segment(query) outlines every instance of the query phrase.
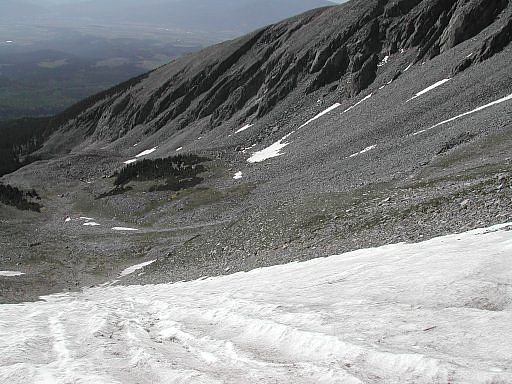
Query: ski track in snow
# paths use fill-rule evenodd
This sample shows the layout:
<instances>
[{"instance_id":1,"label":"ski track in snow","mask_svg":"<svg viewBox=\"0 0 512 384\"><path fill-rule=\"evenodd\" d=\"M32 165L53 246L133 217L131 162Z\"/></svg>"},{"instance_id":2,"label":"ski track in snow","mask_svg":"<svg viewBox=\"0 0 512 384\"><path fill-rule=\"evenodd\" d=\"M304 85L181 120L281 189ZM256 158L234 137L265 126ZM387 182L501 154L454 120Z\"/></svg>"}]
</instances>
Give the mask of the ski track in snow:
<instances>
[{"instance_id":1,"label":"ski track in snow","mask_svg":"<svg viewBox=\"0 0 512 384\"><path fill-rule=\"evenodd\" d=\"M69 293L44 297L45 301L0 307L0 382L12 384L49 383L133 384L158 383L433 383L512 383L512 342L512 319L511 292L508 283L512 278L512 231L502 230L503 226L437 238L418 244L398 244L357 251L335 256L190 282L150 286L122 286L88 289L81 293Z\"/></svg>"}]
</instances>

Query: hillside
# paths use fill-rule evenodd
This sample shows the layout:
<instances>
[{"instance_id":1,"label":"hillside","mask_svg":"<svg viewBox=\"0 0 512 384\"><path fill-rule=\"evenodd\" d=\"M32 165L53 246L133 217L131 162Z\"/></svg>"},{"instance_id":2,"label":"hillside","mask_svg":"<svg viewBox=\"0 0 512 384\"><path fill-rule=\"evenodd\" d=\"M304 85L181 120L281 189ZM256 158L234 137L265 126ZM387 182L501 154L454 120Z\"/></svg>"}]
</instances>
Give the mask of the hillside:
<instances>
[{"instance_id":1,"label":"hillside","mask_svg":"<svg viewBox=\"0 0 512 384\"><path fill-rule=\"evenodd\" d=\"M0 209L2 269L21 271L27 275L0 279L1 301L32 299L41 294L112 281L126 266L154 260L141 274L122 277L120 283L150 283L169 282L224 274L402 241L419 241L443 234L511 221L511 73L512 4L504 0L389 0L355 0L343 5L311 11L179 59L172 63L81 102L63 114L46 121L36 143L17 143L15 151L21 162L27 155L38 160L0 179L24 191L35 189L41 200L41 213L22 211L6 206ZM179 159L153 160L190 154L190 162Z\"/></svg>"}]
</instances>

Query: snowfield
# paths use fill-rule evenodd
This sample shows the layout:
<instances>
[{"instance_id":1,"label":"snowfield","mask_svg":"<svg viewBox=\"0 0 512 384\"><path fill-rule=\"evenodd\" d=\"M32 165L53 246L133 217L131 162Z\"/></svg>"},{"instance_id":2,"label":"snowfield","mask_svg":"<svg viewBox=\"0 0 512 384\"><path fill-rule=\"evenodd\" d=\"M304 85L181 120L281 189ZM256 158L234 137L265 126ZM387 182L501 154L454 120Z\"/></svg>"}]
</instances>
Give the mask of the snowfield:
<instances>
[{"instance_id":1,"label":"snowfield","mask_svg":"<svg viewBox=\"0 0 512 384\"><path fill-rule=\"evenodd\" d=\"M512 383L512 233L510 225L501 226L433 239L419 244L398 244L226 276L173 284L88 289L81 293L47 296L44 302L0 306L0 382L9 383L311 383Z\"/></svg>"}]
</instances>

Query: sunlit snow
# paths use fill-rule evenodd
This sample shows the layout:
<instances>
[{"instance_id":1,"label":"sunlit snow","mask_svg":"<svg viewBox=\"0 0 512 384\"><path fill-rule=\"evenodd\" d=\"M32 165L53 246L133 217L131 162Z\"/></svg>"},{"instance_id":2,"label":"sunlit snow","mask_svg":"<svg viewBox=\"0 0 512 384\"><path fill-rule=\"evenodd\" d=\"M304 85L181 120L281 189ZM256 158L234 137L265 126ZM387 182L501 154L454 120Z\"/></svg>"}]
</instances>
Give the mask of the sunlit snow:
<instances>
[{"instance_id":1,"label":"sunlit snow","mask_svg":"<svg viewBox=\"0 0 512 384\"><path fill-rule=\"evenodd\" d=\"M387 64L389 60L390 56L388 55L386 55L381 62L378 63L378 67L381 67Z\"/></svg>"},{"instance_id":2,"label":"sunlit snow","mask_svg":"<svg viewBox=\"0 0 512 384\"><path fill-rule=\"evenodd\" d=\"M451 80L452 79L448 78L439 81L423 90L419 92L414 96L406 101L407 102L411 101L433 90L437 88L442 85Z\"/></svg>"},{"instance_id":3,"label":"sunlit snow","mask_svg":"<svg viewBox=\"0 0 512 384\"><path fill-rule=\"evenodd\" d=\"M156 151L158 147L153 147L153 148L141 152L135 156L137 158L148 155Z\"/></svg>"},{"instance_id":4,"label":"sunlit snow","mask_svg":"<svg viewBox=\"0 0 512 384\"><path fill-rule=\"evenodd\" d=\"M156 262L156 260L152 260L146 262L129 267L124 270L120 273L120 276L123 277L131 274L137 271L142 269L147 266L155 262Z\"/></svg>"},{"instance_id":5,"label":"sunlit snow","mask_svg":"<svg viewBox=\"0 0 512 384\"><path fill-rule=\"evenodd\" d=\"M371 145L373 146L369 146L362 150L349 156L348 158L352 158L357 156L368 152L376 148L378 146L376 145Z\"/></svg>"},{"instance_id":6,"label":"sunlit snow","mask_svg":"<svg viewBox=\"0 0 512 384\"><path fill-rule=\"evenodd\" d=\"M419 131L412 134L413 136L418 135L445 124L452 122L461 118L478 112L488 108L502 103L508 101L512 100L512 94L511 94L507 96L490 103L477 108L471 111L463 113L447 120L440 122L429 128L422 130Z\"/></svg>"},{"instance_id":7,"label":"sunlit snow","mask_svg":"<svg viewBox=\"0 0 512 384\"><path fill-rule=\"evenodd\" d=\"M136 162L138 160L136 159L131 159L126 161L125 160L124 164L131 164Z\"/></svg>"},{"instance_id":8,"label":"sunlit snow","mask_svg":"<svg viewBox=\"0 0 512 384\"><path fill-rule=\"evenodd\" d=\"M235 174L233 177L233 179L237 180L238 179L242 179L243 175L241 171L240 171L236 173Z\"/></svg>"},{"instance_id":9,"label":"sunlit snow","mask_svg":"<svg viewBox=\"0 0 512 384\"><path fill-rule=\"evenodd\" d=\"M397 244L227 276L173 284L107 287L46 297L44 302L0 306L0 382L12 384L43 383L145 384L154 383L400 383L431 384L512 383L512 294L509 287L512 277L512 231L501 230L496 228L442 237L417 244Z\"/></svg>"},{"instance_id":10,"label":"sunlit snow","mask_svg":"<svg viewBox=\"0 0 512 384\"><path fill-rule=\"evenodd\" d=\"M291 143L285 141L293 132L291 132L278 141L260 151L254 153L247 161L250 163L254 163L261 162L265 160L283 155L284 154L280 151Z\"/></svg>"},{"instance_id":11,"label":"sunlit snow","mask_svg":"<svg viewBox=\"0 0 512 384\"><path fill-rule=\"evenodd\" d=\"M305 123L300 126L299 129L305 126L323 116L335 109L337 108L342 104L336 103L331 106L323 111L317 114L317 115L310 119Z\"/></svg>"},{"instance_id":12,"label":"sunlit snow","mask_svg":"<svg viewBox=\"0 0 512 384\"><path fill-rule=\"evenodd\" d=\"M180 147L176 149L176 152L178 152L182 150L183 148L184 147Z\"/></svg>"},{"instance_id":13,"label":"sunlit snow","mask_svg":"<svg viewBox=\"0 0 512 384\"><path fill-rule=\"evenodd\" d=\"M24 275L24 273L15 271L0 271L0 277L15 277ZM1 324L1 313L0 315L0 326ZM1 375L0 377L1 379Z\"/></svg>"},{"instance_id":14,"label":"sunlit snow","mask_svg":"<svg viewBox=\"0 0 512 384\"><path fill-rule=\"evenodd\" d=\"M126 227L113 227L112 230L117 231L138 231L138 229Z\"/></svg>"},{"instance_id":15,"label":"sunlit snow","mask_svg":"<svg viewBox=\"0 0 512 384\"><path fill-rule=\"evenodd\" d=\"M248 129L254 125L252 124L247 124L245 125L241 128L234 133L236 134L242 132Z\"/></svg>"},{"instance_id":16,"label":"sunlit snow","mask_svg":"<svg viewBox=\"0 0 512 384\"><path fill-rule=\"evenodd\" d=\"M368 95L355 104L344 110L343 113L344 113L348 112L361 104L365 101L371 98L372 96L372 94L370 94Z\"/></svg>"},{"instance_id":17,"label":"sunlit snow","mask_svg":"<svg viewBox=\"0 0 512 384\"><path fill-rule=\"evenodd\" d=\"M84 226L99 226L102 225L96 222L87 222L82 225Z\"/></svg>"}]
</instances>

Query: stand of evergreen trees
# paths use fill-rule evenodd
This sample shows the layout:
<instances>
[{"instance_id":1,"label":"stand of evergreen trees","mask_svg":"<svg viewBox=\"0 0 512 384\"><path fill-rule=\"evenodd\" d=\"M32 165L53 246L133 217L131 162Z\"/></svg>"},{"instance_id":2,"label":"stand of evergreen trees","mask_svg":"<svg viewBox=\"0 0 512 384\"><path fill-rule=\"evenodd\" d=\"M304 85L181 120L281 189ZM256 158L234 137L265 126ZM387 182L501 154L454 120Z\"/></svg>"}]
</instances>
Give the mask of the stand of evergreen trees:
<instances>
[{"instance_id":1,"label":"stand of evergreen trees","mask_svg":"<svg viewBox=\"0 0 512 384\"><path fill-rule=\"evenodd\" d=\"M146 181L160 179L165 179L167 184L154 187L152 190L175 190L175 191L197 185L204 180L197 176L206 170L202 163L210 159L190 154L185 155L179 155L167 158L151 160L145 159L128 165L119 172L114 183L118 187L123 186L131 181Z\"/></svg>"},{"instance_id":2,"label":"stand of evergreen trees","mask_svg":"<svg viewBox=\"0 0 512 384\"><path fill-rule=\"evenodd\" d=\"M32 202L30 199L35 199L40 200L40 198L36 191L33 189L30 191L23 191L15 187L8 185L0 184L0 202L6 205L13 206L21 210L29 210L39 212L42 207L39 203Z\"/></svg>"}]
</instances>

